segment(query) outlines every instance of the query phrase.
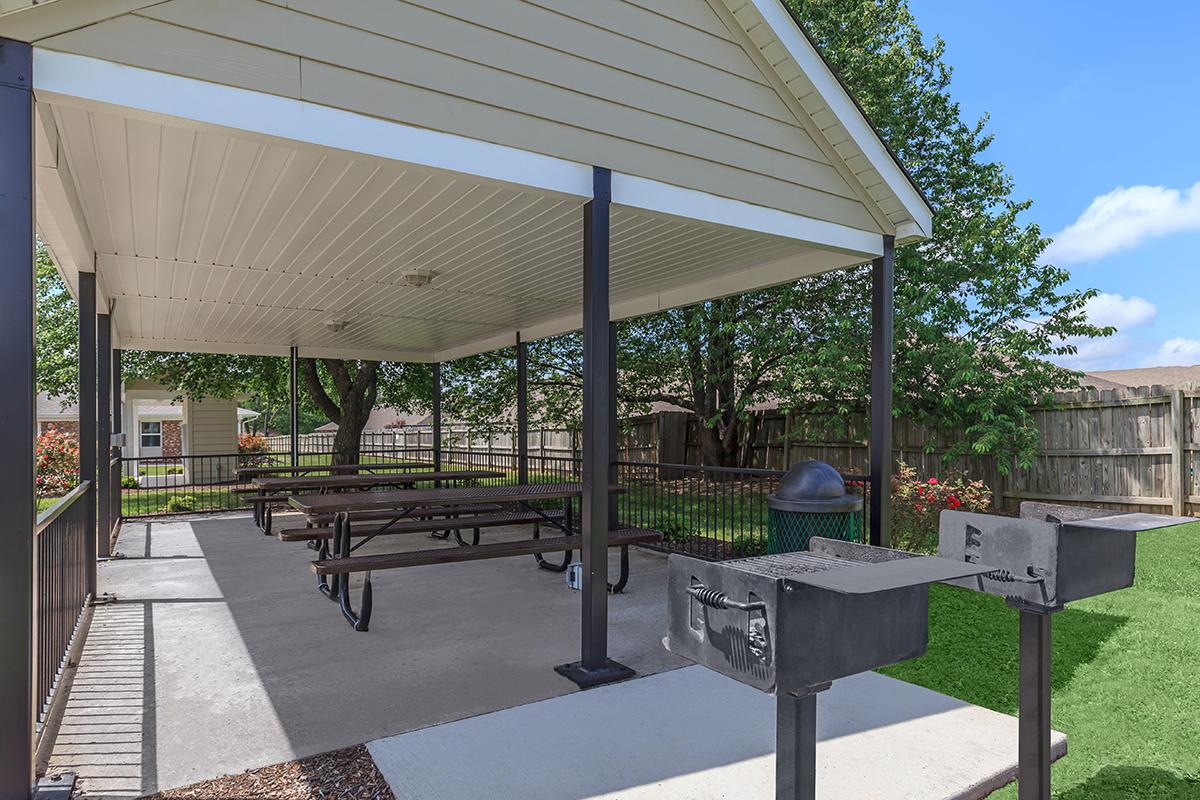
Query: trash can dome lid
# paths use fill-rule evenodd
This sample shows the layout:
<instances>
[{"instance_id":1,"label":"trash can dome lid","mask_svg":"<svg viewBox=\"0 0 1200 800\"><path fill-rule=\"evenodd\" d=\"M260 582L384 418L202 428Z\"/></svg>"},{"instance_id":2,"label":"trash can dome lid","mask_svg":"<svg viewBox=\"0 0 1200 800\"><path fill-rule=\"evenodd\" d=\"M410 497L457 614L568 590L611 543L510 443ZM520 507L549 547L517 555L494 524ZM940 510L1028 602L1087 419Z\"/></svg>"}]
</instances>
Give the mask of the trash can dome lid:
<instances>
[{"instance_id":1,"label":"trash can dome lid","mask_svg":"<svg viewBox=\"0 0 1200 800\"><path fill-rule=\"evenodd\" d=\"M847 493L844 478L835 468L824 462L816 460L804 460L794 464L780 480L778 490L768 496L767 503L769 508L780 510L810 513L843 513L861 510L863 503L862 497Z\"/></svg>"}]
</instances>

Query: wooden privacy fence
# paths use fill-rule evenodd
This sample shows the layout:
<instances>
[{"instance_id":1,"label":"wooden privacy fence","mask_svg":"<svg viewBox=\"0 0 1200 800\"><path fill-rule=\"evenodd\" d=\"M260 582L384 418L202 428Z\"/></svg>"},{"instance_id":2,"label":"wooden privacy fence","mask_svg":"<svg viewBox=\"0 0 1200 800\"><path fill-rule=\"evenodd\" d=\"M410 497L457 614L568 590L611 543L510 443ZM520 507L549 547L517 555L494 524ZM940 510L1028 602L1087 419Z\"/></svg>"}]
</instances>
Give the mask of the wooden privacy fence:
<instances>
[{"instance_id":1,"label":"wooden privacy fence","mask_svg":"<svg viewBox=\"0 0 1200 800\"><path fill-rule=\"evenodd\" d=\"M972 455L946 460L946 453L962 436L961 432L927 429L904 417L893 420L893 457L914 467L922 477L959 471L992 487L998 509L1013 510L1025 499L1092 505L1128 511L1200 515L1200 385L1177 387L1150 386L1124 390L1084 390L1056 395L1056 406L1031 409L1041 440L1039 455L1028 469L1013 468L1004 476L995 457ZM769 410L754 412L743 427L738 447L738 466L781 470L802 459L824 460L848 475L869 473L869 411L863 407L841 414ZM660 412L623 421L619 458L631 462L699 465L700 459L698 428L694 416L683 412ZM450 424L443 429L443 448L478 453L516 453L516 438L512 429L501 426L485 430ZM407 427L363 433L363 449L416 449L432 447L432 431L427 427ZM530 456L577 457L581 449L578 431L534 428L530 432ZM328 452L332 446L332 432L301 436L302 452ZM287 452L288 436L269 437L273 451Z\"/></svg>"}]
</instances>

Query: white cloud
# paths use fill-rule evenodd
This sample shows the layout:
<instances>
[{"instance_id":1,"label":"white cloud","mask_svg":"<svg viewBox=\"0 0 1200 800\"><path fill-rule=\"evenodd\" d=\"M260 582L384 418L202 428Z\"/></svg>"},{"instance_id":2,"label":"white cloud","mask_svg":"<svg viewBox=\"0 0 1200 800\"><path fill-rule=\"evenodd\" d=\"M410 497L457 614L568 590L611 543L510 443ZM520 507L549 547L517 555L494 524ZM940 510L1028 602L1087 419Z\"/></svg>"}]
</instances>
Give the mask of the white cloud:
<instances>
[{"instance_id":1,"label":"white cloud","mask_svg":"<svg viewBox=\"0 0 1200 800\"><path fill-rule=\"evenodd\" d=\"M1065 264L1098 260L1113 253L1135 247L1146 239L1182 231L1200 229L1200 181L1186 190L1171 189L1161 186L1141 185L1117 188L1106 194L1096 197L1076 221L1055 235L1053 243L1045 251L1044 258L1048 263Z\"/></svg>"},{"instance_id":2,"label":"white cloud","mask_svg":"<svg viewBox=\"0 0 1200 800\"><path fill-rule=\"evenodd\" d=\"M1088 301L1085 307L1088 321L1099 326L1114 326L1120 331L1146 324L1156 316L1157 310L1154 304L1140 297L1135 296L1127 298L1115 293L1100 293Z\"/></svg>"},{"instance_id":3,"label":"white cloud","mask_svg":"<svg viewBox=\"0 0 1200 800\"><path fill-rule=\"evenodd\" d=\"M1145 359L1145 366L1188 366L1200 363L1200 340L1183 338L1172 338L1162 343L1156 354Z\"/></svg>"},{"instance_id":4,"label":"white cloud","mask_svg":"<svg viewBox=\"0 0 1200 800\"><path fill-rule=\"evenodd\" d=\"M1082 371L1091 371L1115 368L1122 362L1122 357L1126 357L1136 343L1129 337L1117 334L1111 337L1093 339L1073 337L1067 341L1076 346L1076 352L1070 355L1056 356L1050 359L1059 365Z\"/></svg>"}]
</instances>

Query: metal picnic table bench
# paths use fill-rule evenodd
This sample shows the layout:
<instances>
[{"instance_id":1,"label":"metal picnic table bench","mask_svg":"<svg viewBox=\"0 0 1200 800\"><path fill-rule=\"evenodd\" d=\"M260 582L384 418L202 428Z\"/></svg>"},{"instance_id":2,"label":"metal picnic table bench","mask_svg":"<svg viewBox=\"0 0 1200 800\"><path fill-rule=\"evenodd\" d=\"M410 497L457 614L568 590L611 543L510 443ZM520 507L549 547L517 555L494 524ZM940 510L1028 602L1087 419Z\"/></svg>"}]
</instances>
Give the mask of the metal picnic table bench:
<instances>
[{"instance_id":1,"label":"metal picnic table bench","mask_svg":"<svg viewBox=\"0 0 1200 800\"><path fill-rule=\"evenodd\" d=\"M326 472L331 474L374 473L395 470L433 469L432 462L404 461L352 464L317 464L290 466L286 465L241 467L236 470L236 476L240 481L259 477L282 476L298 476L311 473Z\"/></svg>"},{"instance_id":2,"label":"metal picnic table bench","mask_svg":"<svg viewBox=\"0 0 1200 800\"><path fill-rule=\"evenodd\" d=\"M259 493L244 498L254 509L255 522L266 535L271 533L272 517L271 503L285 501L287 494L310 492L318 496L334 492L353 490L364 491L381 487L392 486L404 488L411 487L420 482L445 482L502 478L504 473L490 470L454 470L442 471L424 470L416 472L400 472L359 475L316 475L277 477L256 477L251 480Z\"/></svg>"},{"instance_id":3,"label":"metal picnic table bench","mask_svg":"<svg viewBox=\"0 0 1200 800\"><path fill-rule=\"evenodd\" d=\"M573 530L569 501L582 495L581 483L561 483L480 487L450 487L343 495L302 495L290 497L289 503L312 519L334 516L332 531L321 539L321 549L311 568L318 578L318 587L329 599L338 601L344 617L358 631L367 631L372 610L371 571L533 554L539 567L562 572L569 566L573 550L581 548L582 537ZM478 544L453 548L441 547L414 551L353 556L352 552L381 534L409 532L404 521L430 507L445 511L517 504L525 510L509 517L557 527L563 535L543 539L537 526L531 539ZM622 592L629 578L628 545L662 540L660 532L626 526L609 532L609 547L621 547L620 576L609 588L614 593ZM352 514L384 515L388 511L393 518L359 535L360 541L353 545ZM439 524L467 528L499 518L492 511L472 516L461 516ZM359 610L355 612L350 595L350 573L366 572ZM566 501L562 515L536 507L534 503L557 500ZM552 552L566 553L561 564L548 563L542 556ZM626 491L622 486L609 486L610 494ZM411 530L428 530L414 525ZM332 557L328 548L332 538Z\"/></svg>"}]
</instances>

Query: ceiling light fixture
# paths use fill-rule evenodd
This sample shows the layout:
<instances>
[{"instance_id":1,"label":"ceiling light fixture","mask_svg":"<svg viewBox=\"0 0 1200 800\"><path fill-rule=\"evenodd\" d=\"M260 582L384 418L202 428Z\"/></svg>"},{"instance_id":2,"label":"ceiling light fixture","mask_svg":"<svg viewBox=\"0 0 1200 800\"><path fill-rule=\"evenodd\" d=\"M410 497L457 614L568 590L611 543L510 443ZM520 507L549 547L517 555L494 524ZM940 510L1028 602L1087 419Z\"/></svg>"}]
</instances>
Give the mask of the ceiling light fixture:
<instances>
[{"instance_id":1,"label":"ceiling light fixture","mask_svg":"<svg viewBox=\"0 0 1200 800\"><path fill-rule=\"evenodd\" d=\"M348 320L337 318L331 318L324 323L326 328L332 332L336 333L345 329L349 323Z\"/></svg>"},{"instance_id":2,"label":"ceiling light fixture","mask_svg":"<svg viewBox=\"0 0 1200 800\"><path fill-rule=\"evenodd\" d=\"M405 285L412 287L421 287L428 286L432 281L436 273L428 269L414 269L402 273L402 279Z\"/></svg>"}]
</instances>

